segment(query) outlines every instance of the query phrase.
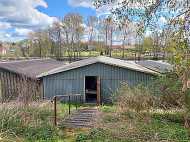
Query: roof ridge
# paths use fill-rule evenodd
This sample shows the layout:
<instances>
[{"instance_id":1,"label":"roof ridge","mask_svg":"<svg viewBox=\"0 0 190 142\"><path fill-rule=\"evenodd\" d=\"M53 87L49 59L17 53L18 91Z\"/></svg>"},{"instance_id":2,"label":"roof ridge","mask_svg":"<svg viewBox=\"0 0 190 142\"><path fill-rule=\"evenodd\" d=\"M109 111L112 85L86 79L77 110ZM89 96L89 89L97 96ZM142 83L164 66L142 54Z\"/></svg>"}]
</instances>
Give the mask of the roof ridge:
<instances>
[{"instance_id":1,"label":"roof ridge","mask_svg":"<svg viewBox=\"0 0 190 142\"><path fill-rule=\"evenodd\" d=\"M107 64L124 68L129 68L127 69L135 70L141 72L152 74L159 74L159 73L142 66L136 63L129 63L123 60L113 58L105 56L98 56L96 57L92 57L82 60L74 62L69 64L63 65L54 69L51 70L43 73L37 76L38 78L54 74L70 70L77 68L78 68L89 65L100 62L100 63Z\"/></svg>"}]
</instances>

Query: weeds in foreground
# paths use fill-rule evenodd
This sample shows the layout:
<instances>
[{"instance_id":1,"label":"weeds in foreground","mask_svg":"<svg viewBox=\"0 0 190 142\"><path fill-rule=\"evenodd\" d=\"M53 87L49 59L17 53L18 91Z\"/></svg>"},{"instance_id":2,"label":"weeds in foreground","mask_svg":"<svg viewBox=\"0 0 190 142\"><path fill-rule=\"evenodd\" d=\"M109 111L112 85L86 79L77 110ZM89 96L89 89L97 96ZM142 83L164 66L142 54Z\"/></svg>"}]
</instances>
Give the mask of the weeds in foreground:
<instances>
[{"instance_id":1,"label":"weeds in foreground","mask_svg":"<svg viewBox=\"0 0 190 142\"><path fill-rule=\"evenodd\" d=\"M104 111L104 108L101 114L101 118L98 125L93 129L91 129L89 133L81 133L77 136L76 141L81 142L91 141L92 142L147 142L189 142L190 140L188 133L188 131L183 125L183 112L177 111L179 110L173 111L161 111L153 110L150 112L146 112L138 113L134 111L129 111L118 114L118 113L113 110L112 106L111 105L109 110L112 110L114 111L110 111ZM108 106L107 109L108 110Z\"/></svg>"},{"instance_id":2,"label":"weeds in foreground","mask_svg":"<svg viewBox=\"0 0 190 142\"><path fill-rule=\"evenodd\" d=\"M34 103L27 105L27 106L20 104L13 102L15 103L10 103L2 104L0 107L0 137L1 141L35 141L39 140L44 141L52 141L56 139L57 135L57 130L53 125L51 118L53 112L52 109L51 104L46 102Z\"/></svg>"},{"instance_id":3,"label":"weeds in foreground","mask_svg":"<svg viewBox=\"0 0 190 142\"><path fill-rule=\"evenodd\" d=\"M101 115L96 127L88 133L80 133L76 139L79 142L84 142L88 141L95 142L152 142L189 142L190 140L188 129L184 127L183 117L185 112L176 108L172 110L164 109L160 108L157 101L159 100L156 96L152 96L146 87L140 86L134 87L124 86L114 97L114 106L104 106L100 108L101 112Z\"/></svg>"}]
</instances>

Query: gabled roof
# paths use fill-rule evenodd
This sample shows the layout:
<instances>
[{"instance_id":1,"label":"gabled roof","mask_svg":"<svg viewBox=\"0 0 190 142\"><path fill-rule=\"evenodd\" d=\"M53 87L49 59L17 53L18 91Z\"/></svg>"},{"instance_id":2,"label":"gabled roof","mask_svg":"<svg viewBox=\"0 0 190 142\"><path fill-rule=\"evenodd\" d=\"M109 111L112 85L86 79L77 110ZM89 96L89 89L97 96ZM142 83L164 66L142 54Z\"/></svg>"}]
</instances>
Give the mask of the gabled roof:
<instances>
[{"instance_id":1,"label":"gabled roof","mask_svg":"<svg viewBox=\"0 0 190 142\"><path fill-rule=\"evenodd\" d=\"M34 59L32 60L28 60L14 61L0 62L0 69L2 69L18 74L25 75L31 78L38 78L39 75L45 72L47 72L51 70L61 66L65 64L66 63L58 61L51 59Z\"/></svg>"},{"instance_id":2,"label":"gabled roof","mask_svg":"<svg viewBox=\"0 0 190 142\"><path fill-rule=\"evenodd\" d=\"M132 70L149 74L153 74L154 75L159 74L159 73L146 68L133 62L127 61L122 60L108 57L102 56L98 56L100 57L93 57L86 59L74 62L69 64L63 65L57 68L51 70L47 72L45 72L37 76L39 78L54 74L58 73L63 72L74 69L89 65L96 63L101 63L115 66Z\"/></svg>"}]
</instances>

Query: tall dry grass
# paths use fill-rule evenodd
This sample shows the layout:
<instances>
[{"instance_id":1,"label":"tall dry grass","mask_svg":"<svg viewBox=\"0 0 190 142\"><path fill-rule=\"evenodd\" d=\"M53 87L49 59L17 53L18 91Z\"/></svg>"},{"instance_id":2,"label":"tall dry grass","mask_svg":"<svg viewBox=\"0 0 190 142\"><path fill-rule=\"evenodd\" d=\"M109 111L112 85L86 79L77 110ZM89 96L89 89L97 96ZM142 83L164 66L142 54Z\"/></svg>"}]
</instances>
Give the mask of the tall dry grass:
<instances>
[{"instance_id":1,"label":"tall dry grass","mask_svg":"<svg viewBox=\"0 0 190 142\"><path fill-rule=\"evenodd\" d=\"M114 99L119 111L121 112L125 112L129 110L133 110L137 112L146 111L148 111L156 105L156 100L155 96L151 95L148 89L145 87L141 85L139 85L135 87L131 87L126 84L117 92L117 93L114 97Z\"/></svg>"},{"instance_id":2,"label":"tall dry grass","mask_svg":"<svg viewBox=\"0 0 190 142\"><path fill-rule=\"evenodd\" d=\"M44 101L45 102L32 102L27 105L24 103L16 101L12 102L6 103L0 105L0 141L13 141L23 141L48 140L54 140L57 134L56 133L56 129L53 125L52 119L53 113L52 107L52 103Z\"/></svg>"}]
</instances>

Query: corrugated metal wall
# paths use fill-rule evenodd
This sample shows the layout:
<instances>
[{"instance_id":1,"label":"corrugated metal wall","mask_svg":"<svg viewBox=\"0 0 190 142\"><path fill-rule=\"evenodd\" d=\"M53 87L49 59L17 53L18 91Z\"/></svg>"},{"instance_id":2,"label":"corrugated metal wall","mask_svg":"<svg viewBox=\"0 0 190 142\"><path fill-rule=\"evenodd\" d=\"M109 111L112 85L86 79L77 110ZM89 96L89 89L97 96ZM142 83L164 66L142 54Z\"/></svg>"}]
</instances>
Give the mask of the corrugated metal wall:
<instances>
[{"instance_id":1,"label":"corrugated metal wall","mask_svg":"<svg viewBox=\"0 0 190 142\"><path fill-rule=\"evenodd\" d=\"M17 74L6 70L0 69L0 100L1 102L14 100L19 98L24 100L24 97L31 101L32 100L37 100L42 98L42 94L40 86L42 84L40 84L41 82L37 80L28 78L28 77Z\"/></svg>"},{"instance_id":2,"label":"corrugated metal wall","mask_svg":"<svg viewBox=\"0 0 190 142\"><path fill-rule=\"evenodd\" d=\"M136 85L139 83L146 83L151 79L152 75L147 74L135 71L113 66L100 63L95 63L97 64L94 64L79 68L64 72L45 77L43 78L44 86L44 92L45 98L51 98L56 95L77 94L84 94L84 80L85 76L100 76L101 84L101 98L104 102L109 100L110 97L112 93L116 92L123 82L127 82L130 85Z\"/></svg>"}]
</instances>

